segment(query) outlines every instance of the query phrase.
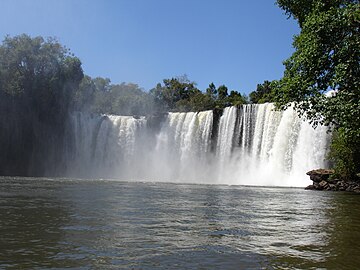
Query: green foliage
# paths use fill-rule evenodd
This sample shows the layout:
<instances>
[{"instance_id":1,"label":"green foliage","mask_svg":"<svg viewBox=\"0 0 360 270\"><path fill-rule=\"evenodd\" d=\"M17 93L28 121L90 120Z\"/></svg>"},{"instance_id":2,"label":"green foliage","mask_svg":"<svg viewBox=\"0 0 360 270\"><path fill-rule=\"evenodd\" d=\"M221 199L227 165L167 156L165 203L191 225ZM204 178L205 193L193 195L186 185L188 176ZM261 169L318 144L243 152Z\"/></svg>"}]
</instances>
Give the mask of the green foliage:
<instances>
[{"instance_id":1,"label":"green foliage","mask_svg":"<svg viewBox=\"0 0 360 270\"><path fill-rule=\"evenodd\" d=\"M238 92L234 90L232 90L227 98L228 103L229 103L234 106L239 105L246 104L247 102L246 98L243 96Z\"/></svg>"},{"instance_id":2,"label":"green foliage","mask_svg":"<svg viewBox=\"0 0 360 270\"><path fill-rule=\"evenodd\" d=\"M222 86L219 86L217 90L218 94L218 100L225 100L225 99L228 95L228 88L224 85L220 85Z\"/></svg>"},{"instance_id":3,"label":"green foliage","mask_svg":"<svg viewBox=\"0 0 360 270\"><path fill-rule=\"evenodd\" d=\"M334 132L332 139L331 146L331 150L329 156L330 160L333 161L335 170L337 176L343 179L352 180L354 177L354 172L360 172L358 171L360 160L360 149L357 145L359 141L348 141L352 139L345 132L343 128L340 128Z\"/></svg>"},{"instance_id":4,"label":"green foliage","mask_svg":"<svg viewBox=\"0 0 360 270\"><path fill-rule=\"evenodd\" d=\"M13 38L7 36L0 47L0 83L3 94L13 97L14 102L21 104L29 111L34 112L41 121L50 121L51 118L55 119L61 119L67 111L70 105L74 92L83 78L83 73L80 60L72 55L69 51L54 39L50 38L45 40L41 37L32 38L24 34Z\"/></svg>"},{"instance_id":5,"label":"green foliage","mask_svg":"<svg viewBox=\"0 0 360 270\"><path fill-rule=\"evenodd\" d=\"M213 100L215 100L217 98L217 94L218 92L215 85L213 84L215 83L210 83L208 88L206 90L206 95L207 95Z\"/></svg>"},{"instance_id":6,"label":"green foliage","mask_svg":"<svg viewBox=\"0 0 360 270\"><path fill-rule=\"evenodd\" d=\"M51 170L51 167L61 163L61 157L65 127L69 109L78 87L83 77L83 73L80 60L73 55L55 39L38 37L33 38L26 35L11 37L7 36L0 46L0 124L1 128L0 135L0 175L43 175L47 171Z\"/></svg>"},{"instance_id":7,"label":"green foliage","mask_svg":"<svg viewBox=\"0 0 360 270\"><path fill-rule=\"evenodd\" d=\"M130 83L114 84L116 85L111 84L109 79L98 77L93 79L88 76L85 76L75 96L74 105L75 110L107 114L128 115L144 115L152 113L154 105L153 98L150 94L143 91L138 85Z\"/></svg>"},{"instance_id":8,"label":"green foliage","mask_svg":"<svg viewBox=\"0 0 360 270\"><path fill-rule=\"evenodd\" d=\"M147 93L142 90L137 84L127 83L123 83L118 85L112 85L109 90L110 95L112 102L112 108L111 113L121 115L145 115L153 112L153 98Z\"/></svg>"},{"instance_id":9,"label":"green foliage","mask_svg":"<svg viewBox=\"0 0 360 270\"><path fill-rule=\"evenodd\" d=\"M278 81L273 81L271 82L266 80L263 84L257 84L257 89L249 94L250 102L256 104L260 103L273 102L274 100L274 90L277 86Z\"/></svg>"},{"instance_id":10,"label":"green foliage","mask_svg":"<svg viewBox=\"0 0 360 270\"><path fill-rule=\"evenodd\" d=\"M297 0L279 1L278 4L289 14L298 20L301 27L301 33L294 38L294 46L296 50L291 57L284 62L286 68L283 79L281 79L275 93L275 98L279 108L286 108L290 102L294 102L296 108L300 114L305 114L315 126L320 123L333 126L341 135L343 147L349 149L356 148L356 151L352 151L350 160L358 160L359 150L358 141L360 141L360 29L360 16L359 1L334 0L330 1L311 1ZM360 170L360 163L356 163L354 167L350 166L348 170L354 174ZM324 93L332 89L336 94L326 98ZM333 141L338 142L338 138Z\"/></svg>"},{"instance_id":11,"label":"green foliage","mask_svg":"<svg viewBox=\"0 0 360 270\"><path fill-rule=\"evenodd\" d=\"M77 90L75 91L73 103L74 108L79 111L86 110L87 103L88 104L89 104L93 102L95 93L96 91L96 87L91 77L85 75Z\"/></svg>"},{"instance_id":12,"label":"green foliage","mask_svg":"<svg viewBox=\"0 0 360 270\"><path fill-rule=\"evenodd\" d=\"M278 6L284 10L289 17L291 16L298 21L301 28L306 21L308 16L312 14L314 10L321 12L325 12L334 7L339 8L344 5L351 4L357 4L360 2L357 0L328 0L324 1L304 0L277 0Z\"/></svg>"},{"instance_id":13,"label":"green foliage","mask_svg":"<svg viewBox=\"0 0 360 270\"><path fill-rule=\"evenodd\" d=\"M100 113L127 115L144 115L156 112L178 111L182 112L210 110L216 108L223 108L227 106L244 104L247 103L247 99L238 92L233 90L228 95L228 88L224 85L217 87L211 83L204 94L197 88L195 83L191 81L190 81L186 75L163 80L163 84L160 83L148 92L144 92L137 84L126 84L112 85L109 79L99 78L92 79L88 76L84 77L75 95L74 102L74 109L76 110Z\"/></svg>"},{"instance_id":14,"label":"green foliage","mask_svg":"<svg viewBox=\"0 0 360 270\"><path fill-rule=\"evenodd\" d=\"M198 92L190 97L189 104L190 105L189 110L194 111L199 111L210 110L214 108L215 106L215 101L209 95Z\"/></svg>"},{"instance_id":15,"label":"green foliage","mask_svg":"<svg viewBox=\"0 0 360 270\"><path fill-rule=\"evenodd\" d=\"M154 89L150 90L150 93L154 98L156 104L156 108L160 111L197 111L208 110L216 108L223 108L227 106L243 104L247 102L245 98L241 94L236 91L231 91L230 95L228 95L228 89L225 85L221 85L217 89L214 83L210 83L209 86L204 93L199 90L194 82L191 82L185 75L183 76L164 80L164 85L158 84Z\"/></svg>"},{"instance_id":16,"label":"green foliage","mask_svg":"<svg viewBox=\"0 0 360 270\"><path fill-rule=\"evenodd\" d=\"M202 92L196 88L196 84L188 79L186 75L178 77L169 79L163 79L163 85L159 84L155 88L150 90L150 94L153 96L159 110L166 111L187 111L191 110L190 99L195 95Z\"/></svg>"}]
</instances>

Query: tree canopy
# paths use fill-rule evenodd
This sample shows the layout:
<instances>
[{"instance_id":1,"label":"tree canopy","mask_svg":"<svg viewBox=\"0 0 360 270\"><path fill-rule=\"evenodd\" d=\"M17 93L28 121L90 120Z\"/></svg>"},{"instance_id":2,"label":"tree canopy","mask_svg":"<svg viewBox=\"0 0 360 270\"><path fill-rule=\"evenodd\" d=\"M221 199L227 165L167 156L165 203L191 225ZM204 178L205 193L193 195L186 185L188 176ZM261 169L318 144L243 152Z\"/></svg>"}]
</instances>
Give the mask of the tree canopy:
<instances>
[{"instance_id":1,"label":"tree canopy","mask_svg":"<svg viewBox=\"0 0 360 270\"><path fill-rule=\"evenodd\" d=\"M181 76L163 80L163 84L159 83L156 87L150 90L150 94L154 97L156 106L158 110L167 111L194 111L209 110L215 108L223 108L227 106L243 104L247 101L239 92L232 90L229 96L228 89L225 85L221 85L217 89L214 83L210 83L208 88L203 92L196 87L196 83L189 80L187 75Z\"/></svg>"},{"instance_id":2,"label":"tree canopy","mask_svg":"<svg viewBox=\"0 0 360 270\"><path fill-rule=\"evenodd\" d=\"M260 103L273 102L274 100L274 91L277 86L278 81L273 81L271 82L267 80L266 80L261 84L257 84L257 87L255 91L253 91L249 94L250 102L255 104Z\"/></svg>"},{"instance_id":3,"label":"tree canopy","mask_svg":"<svg viewBox=\"0 0 360 270\"><path fill-rule=\"evenodd\" d=\"M98 77L96 78L92 78L88 76L85 76L76 92L74 102L74 109L80 111L84 111L107 114L128 115L145 115L153 112L154 108L154 101L152 96L141 88L136 84L131 83L111 84L110 79Z\"/></svg>"},{"instance_id":4,"label":"tree canopy","mask_svg":"<svg viewBox=\"0 0 360 270\"><path fill-rule=\"evenodd\" d=\"M11 97L14 102L22 103L23 108L36 113L40 120L45 120L51 118L56 119L68 111L74 91L80 83L83 77L83 73L80 60L71 54L69 50L61 45L57 40L50 38L46 40L41 37L32 38L24 34L12 38L8 36L4 39L3 43L0 47L0 94L4 96Z\"/></svg>"},{"instance_id":5,"label":"tree canopy","mask_svg":"<svg viewBox=\"0 0 360 270\"><path fill-rule=\"evenodd\" d=\"M31 37L25 34L14 37L6 37L0 47L0 124L1 128L0 137L0 175L44 175L44 172L60 162L66 121L75 91L78 87L83 77L83 73L80 60L71 53L54 38L45 39L41 37Z\"/></svg>"},{"instance_id":6,"label":"tree canopy","mask_svg":"<svg viewBox=\"0 0 360 270\"><path fill-rule=\"evenodd\" d=\"M320 1L298 0L277 0L278 5L289 15L298 20L301 30L300 34L295 36L293 45L296 50L291 57L284 62L286 70L283 77L280 81L276 93L276 99L279 107L284 108L291 102L295 103L295 107L301 114L305 113L315 126L320 123L333 126L339 138L343 140L342 148L347 148L351 153L345 160L340 153L335 159L336 164L347 163L343 168L342 173L348 177L360 171L360 148L358 143L360 138L360 14L359 1L341 0ZM331 90L333 94L324 95Z\"/></svg>"}]
</instances>

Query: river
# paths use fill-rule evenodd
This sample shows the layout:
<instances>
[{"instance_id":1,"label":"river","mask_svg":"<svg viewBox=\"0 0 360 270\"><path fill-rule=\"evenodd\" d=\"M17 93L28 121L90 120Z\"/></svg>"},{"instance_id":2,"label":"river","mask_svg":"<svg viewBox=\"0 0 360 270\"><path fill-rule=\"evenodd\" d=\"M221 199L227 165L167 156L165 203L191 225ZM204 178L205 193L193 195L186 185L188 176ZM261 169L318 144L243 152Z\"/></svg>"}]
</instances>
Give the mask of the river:
<instances>
[{"instance_id":1,"label":"river","mask_svg":"<svg viewBox=\"0 0 360 270\"><path fill-rule=\"evenodd\" d=\"M146 182L125 182L106 180L91 180L0 177L0 268L11 269L42 269L46 268L109 269L129 268L134 269L169 269L173 268L188 269L357 269L360 256L360 196L348 193L306 191L300 188L290 188L181 184Z\"/></svg>"}]
</instances>

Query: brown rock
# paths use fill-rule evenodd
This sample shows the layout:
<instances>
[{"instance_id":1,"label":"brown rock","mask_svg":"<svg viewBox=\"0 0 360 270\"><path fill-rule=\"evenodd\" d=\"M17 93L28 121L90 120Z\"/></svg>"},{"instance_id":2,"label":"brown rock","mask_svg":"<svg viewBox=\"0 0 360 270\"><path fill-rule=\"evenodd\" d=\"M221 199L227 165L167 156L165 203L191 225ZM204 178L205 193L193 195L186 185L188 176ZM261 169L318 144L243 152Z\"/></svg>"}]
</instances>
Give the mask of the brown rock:
<instances>
[{"instance_id":1,"label":"brown rock","mask_svg":"<svg viewBox=\"0 0 360 270\"><path fill-rule=\"evenodd\" d=\"M330 185L326 182L328 181L322 180L319 184L319 186L323 189L325 189Z\"/></svg>"},{"instance_id":2,"label":"brown rock","mask_svg":"<svg viewBox=\"0 0 360 270\"><path fill-rule=\"evenodd\" d=\"M306 173L306 174L310 176L310 179L314 182L320 183L321 181L325 180L325 181L329 179L330 175L331 175L335 172L333 170L323 169L316 169L318 170L313 170Z\"/></svg>"}]
</instances>

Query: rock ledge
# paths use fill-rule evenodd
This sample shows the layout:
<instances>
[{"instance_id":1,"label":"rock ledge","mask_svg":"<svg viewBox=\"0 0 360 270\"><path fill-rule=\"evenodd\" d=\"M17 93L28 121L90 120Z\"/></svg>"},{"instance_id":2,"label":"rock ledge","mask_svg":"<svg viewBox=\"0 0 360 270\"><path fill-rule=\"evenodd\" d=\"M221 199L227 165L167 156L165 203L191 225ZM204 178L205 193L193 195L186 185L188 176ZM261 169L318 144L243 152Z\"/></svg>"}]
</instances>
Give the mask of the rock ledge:
<instances>
[{"instance_id":1,"label":"rock ledge","mask_svg":"<svg viewBox=\"0 0 360 270\"><path fill-rule=\"evenodd\" d=\"M330 176L334 174L334 170L322 169L316 169L318 170L313 170L306 173L306 174L310 176L310 178L313 182L313 184L305 188L305 189L310 190L321 190L342 191L346 191L351 192L360 193L360 183L356 181L346 181L338 179L334 179L330 177Z\"/></svg>"}]
</instances>

